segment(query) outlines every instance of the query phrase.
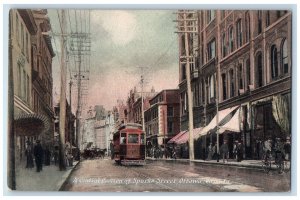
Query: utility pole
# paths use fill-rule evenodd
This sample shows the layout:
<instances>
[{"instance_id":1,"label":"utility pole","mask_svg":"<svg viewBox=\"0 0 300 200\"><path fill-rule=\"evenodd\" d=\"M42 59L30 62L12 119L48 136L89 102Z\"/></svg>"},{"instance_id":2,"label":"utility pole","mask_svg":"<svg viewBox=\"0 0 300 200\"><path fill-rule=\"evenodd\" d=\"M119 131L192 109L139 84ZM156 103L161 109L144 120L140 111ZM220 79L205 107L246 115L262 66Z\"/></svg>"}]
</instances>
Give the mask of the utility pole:
<instances>
[{"instance_id":1,"label":"utility pole","mask_svg":"<svg viewBox=\"0 0 300 200\"><path fill-rule=\"evenodd\" d=\"M14 115L14 89L13 72L12 51L13 46L12 43L12 33L13 29L12 24L12 10L10 10L9 13L9 67L8 65L9 70L8 89L8 141L9 143L8 148L9 146L8 153L8 187L12 190L16 190L15 168L15 146Z\"/></svg>"},{"instance_id":2,"label":"utility pole","mask_svg":"<svg viewBox=\"0 0 300 200\"><path fill-rule=\"evenodd\" d=\"M80 133L80 126L81 108L81 55L79 50L78 55L78 66L77 83L77 103L76 120L76 142L79 149L80 143L79 145ZM79 39L79 49L81 49L81 39Z\"/></svg>"},{"instance_id":3,"label":"utility pole","mask_svg":"<svg viewBox=\"0 0 300 200\"><path fill-rule=\"evenodd\" d=\"M141 112L142 116L142 130L145 131L145 127L144 112L144 90L143 92L144 88L144 78L142 74L141 76L141 110L142 114Z\"/></svg>"},{"instance_id":4,"label":"utility pole","mask_svg":"<svg viewBox=\"0 0 300 200\"><path fill-rule=\"evenodd\" d=\"M70 117L69 124L69 129L70 137L69 141L70 139L71 149L70 148L71 152L72 154L73 139L73 132L71 132L72 124L70 123L72 115L72 91L71 93L72 89L72 81L70 78L69 87L69 98L70 110L70 114L69 119Z\"/></svg>"},{"instance_id":5,"label":"utility pole","mask_svg":"<svg viewBox=\"0 0 300 200\"><path fill-rule=\"evenodd\" d=\"M220 154L219 147L219 111L220 87L220 63L218 60L218 58L216 58L217 65L216 76L216 88L217 86L216 95L216 125L217 131L216 129L217 143L217 162L219 162L219 158ZM221 49L219 46L221 43L221 38L220 25L217 26L218 40L216 46L217 51L217 55L221 55ZM218 21L217 24L220 24L220 15L217 15L217 19L216 20Z\"/></svg>"},{"instance_id":6,"label":"utility pole","mask_svg":"<svg viewBox=\"0 0 300 200\"><path fill-rule=\"evenodd\" d=\"M190 11L184 11L184 10L178 12L178 18L177 22L179 23L179 27L178 25L179 30L177 33L181 34L184 33L185 52L185 56L181 56L181 58L185 58L186 62L185 71L186 75L187 89L188 104L189 126L189 158L190 160L194 160L194 138L193 131L194 127L193 122L193 98L191 89L190 64L190 59L194 56L190 56L189 47L189 40L188 36L192 33L197 33L194 29L193 31L194 26L187 25L187 22L192 22L197 20L193 19L187 18L187 13L192 15L193 17L194 12ZM181 19L179 18L182 14L183 18ZM183 26L182 28L182 24L183 22Z\"/></svg>"},{"instance_id":7,"label":"utility pole","mask_svg":"<svg viewBox=\"0 0 300 200\"><path fill-rule=\"evenodd\" d=\"M66 170L65 155L65 131L66 111L66 81L65 60L65 40L64 36L65 26L65 11L63 8L61 11L61 26L62 30L61 35L61 80L60 101L60 108L59 127L60 135L59 162L59 167L61 171Z\"/></svg>"}]
</instances>

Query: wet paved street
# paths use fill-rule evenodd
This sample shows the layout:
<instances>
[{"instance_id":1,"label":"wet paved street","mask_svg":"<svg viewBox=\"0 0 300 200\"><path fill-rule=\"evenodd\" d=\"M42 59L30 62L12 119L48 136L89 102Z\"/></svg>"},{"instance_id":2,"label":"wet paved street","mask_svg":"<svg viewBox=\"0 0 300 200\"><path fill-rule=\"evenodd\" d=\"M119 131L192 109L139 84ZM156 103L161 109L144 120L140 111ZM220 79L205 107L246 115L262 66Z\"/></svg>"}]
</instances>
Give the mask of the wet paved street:
<instances>
[{"instance_id":1,"label":"wet paved street","mask_svg":"<svg viewBox=\"0 0 300 200\"><path fill-rule=\"evenodd\" d=\"M107 158L102 160L85 160L78 164L67 181L63 189L65 191L88 191L111 192L288 192L290 189L290 174L277 174L275 171L267 174L260 170L214 165L204 165L200 163L173 161L147 161L147 165L143 166L121 166L117 165L112 161Z\"/></svg>"}]
</instances>

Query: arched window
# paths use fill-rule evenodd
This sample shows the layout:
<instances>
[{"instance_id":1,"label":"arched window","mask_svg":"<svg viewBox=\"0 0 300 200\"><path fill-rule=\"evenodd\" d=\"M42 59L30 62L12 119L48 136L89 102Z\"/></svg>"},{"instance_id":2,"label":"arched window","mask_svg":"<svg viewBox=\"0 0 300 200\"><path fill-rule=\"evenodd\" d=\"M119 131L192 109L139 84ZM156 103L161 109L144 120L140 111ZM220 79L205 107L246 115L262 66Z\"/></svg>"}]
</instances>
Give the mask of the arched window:
<instances>
[{"instance_id":1,"label":"arched window","mask_svg":"<svg viewBox=\"0 0 300 200\"><path fill-rule=\"evenodd\" d=\"M243 20L239 19L236 24L236 40L237 48L241 47L242 45L242 21Z\"/></svg>"},{"instance_id":2,"label":"arched window","mask_svg":"<svg viewBox=\"0 0 300 200\"><path fill-rule=\"evenodd\" d=\"M223 100L226 100L227 96L226 89L227 88L226 85L226 74L224 73L221 75L222 79L222 86Z\"/></svg>"},{"instance_id":3,"label":"arched window","mask_svg":"<svg viewBox=\"0 0 300 200\"><path fill-rule=\"evenodd\" d=\"M278 65L277 50L276 45L272 45L271 50L271 76L273 80L275 78L278 77Z\"/></svg>"},{"instance_id":4,"label":"arched window","mask_svg":"<svg viewBox=\"0 0 300 200\"><path fill-rule=\"evenodd\" d=\"M238 67L238 75L239 81L238 86L239 84L239 89L243 89L244 88L243 85L244 85L243 82L243 68L241 63Z\"/></svg>"},{"instance_id":5,"label":"arched window","mask_svg":"<svg viewBox=\"0 0 300 200\"><path fill-rule=\"evenodd\" d=\"M267 28L270 24L270 11L267 11L266 14L266 26Z\"/></svg>"},{"instance_id":6,"label":"arched window","mask_svg":"<svg viewBox=\"0 0 300 200\"><path fill-rule=\"evenodd\" d=\"M230 89L230 97L234 97L234 88L235 90L234 85L234 79L235 81L234 77L234 73L233 69L230 69L229 74Z\"/></svg>"},{"instance_id":7,"label":"arched window","mask_svg":"<svg viewBox=\"0 0 300 200\"><path fill-rule=\"evenodd\" d=\"M210 78L210 98L214 98L215 96L215 81L214 76L213 74Z\"/></svg>"},{"instance_id":8,"label":"arched window","mask_svg":"<svg viewBox=\"0 0 300 200\"><path fill-rule=\"evenodd\" d=\"M223 33L222 38L222 56L225 57L227 52L226 51L226 35L227 34Z\"/></svg>"},{"instance_id":9,"label":"arched window","mask_svg":"<svg viewBox=\"0 0 300 200\"><path fill-rule=\"evenodd\" d=\"M263 84L263 70L262 55L261 53L258 53L256 57L256 83L257 87L261 87Z\"/></svg>"},{"instance_id":10,"label":"arched window","mask_svg":"<svg viewBox=\"0 0 300 200\"><path fill-rule=\"evenodd\" d=\"M258 27L258 33L259 35L262 31L262 11L258 11L258 25L257 23Z\"/></svg>"},{"instance_id":11,"label":"arched window","mask_svg":"<svg viewBox=\"0 0 300 200\"><path fill-rule=\"evenodd\" d=\"M205 83L204 79L202 79L201 86L202 99L202 103L205 104Z\"/></svg>"},{"instance_id":12,"label":"arched window","mask_svg":"<svg viewBox=\"0 0 300 200\"><path fill-rule=\"evenodd\" d=\"M246 14L245 20L246 28L246 42L249 42L250 38L250 16L248 11Z\"/></svg>"},{"instance_id":13,"label":"arched window","mask_svg":"<svg viewBox=\"0 0 300 200\"><path fill-rule=\"evenodd\" d=\"M215 39L213 39L208 43L207 47L208 59L208 61L215 57L215 53L216 53L215 49L216 47L215 43Z\"/></svg>"},{"instance_id":14,"label":"arched window","mask_svg":"<svg viewBox=\"0 0 300 200\"><path fill-rule=\"evenodd\" d=\"M215 17L215 10L208 10L207 13L207 24L211 22Z\"/></svg>"},{"instance_id":15,"label":"arched window","mask_svg":"<svg viewBox=\"0 0 300 200\"><path fill-rule=\"evenodd\" d=\"M234 46L233 31L233 27L230 27L229 30L229 51L230 53L233 52Z\"/></svg>"},{"instance_id":16,"label":"arched window","mask_svg":"<svg viewBox=\"0 0 300 200\"><path fill-rule=\"evenodd\" d=\"M285 74L289 72L288 56L287 40L285 39L283 43L281 53L282 51L282 63L283 73Z\"/></svg>"},{"instance_id":17,"label":"arched window","mask_svg":"<svg viewBox=\"0 0 300 200\"><path fill-rule=\"evenodd\" d=\"M247 59L246 62L246 80L248 85L251 85L251 74L250 63L250 59Z\"/></svg>"}]
</instances>

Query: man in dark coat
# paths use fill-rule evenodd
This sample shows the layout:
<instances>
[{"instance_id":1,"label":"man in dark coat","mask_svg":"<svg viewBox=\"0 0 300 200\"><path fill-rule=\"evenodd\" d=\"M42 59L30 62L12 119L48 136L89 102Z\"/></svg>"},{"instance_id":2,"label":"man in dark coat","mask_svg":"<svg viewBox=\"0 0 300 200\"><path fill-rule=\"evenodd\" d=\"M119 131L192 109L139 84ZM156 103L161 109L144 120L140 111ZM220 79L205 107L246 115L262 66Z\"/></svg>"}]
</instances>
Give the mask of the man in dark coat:
<instances>
[{"instance_id":1,"label":"man in dark coat","mask_svg":"<svg viewBox=\"0 0 300 200\"><path fill-rule=\"evenodd\" d=\"M114 145L112 141L110 143L111 157L111 159L114 159Z\"/></svg>"},{"instance_id":2,"label":"man in dark coat","mask_svg":"<svg viewBox=\"0 0 300 200\"><path fill-rule=\"evenodd\" d=\"M27 143L27 146L25 152L27 158L26 167L27 168L34 168L33 157L33 149L31 144L30 141L25 142Z\"/></svg>"},{"instance_id":3,"label":"man in dark coat","mask_svg":"<svg viewBox=\"0 0 300 200\"><path fill-rule=\"evenodd\" d=\"M39 140L38 141L37 139L36 144L34 148L34 152L35 160L37 168L37 172L43 171L42 170L43 154L44 152Z\"/></svg>"},{"instance_id":4,"label":"man in dark coat","mask_svg":"<svg viewBox=\"0 0 300 200\"><path fill-rule=\"evenodd\" d=\"M243 146L241 142L238 142L237 147L237 162L241 162L243 158Z\"/></svg>"},{"instance_id":5,"label":"man in dark coat","mask_svg":"<svg viewBox=\"0 0 300 200\"><path fill-rule=\"evenodd\" d=\"M221 147L220 148L220 152L222 156L223 160L223 163L225 163L225 158L228 164L228 162L229 150L228 145L226 140L225 139Z\"/></svg>"}]
</instances>

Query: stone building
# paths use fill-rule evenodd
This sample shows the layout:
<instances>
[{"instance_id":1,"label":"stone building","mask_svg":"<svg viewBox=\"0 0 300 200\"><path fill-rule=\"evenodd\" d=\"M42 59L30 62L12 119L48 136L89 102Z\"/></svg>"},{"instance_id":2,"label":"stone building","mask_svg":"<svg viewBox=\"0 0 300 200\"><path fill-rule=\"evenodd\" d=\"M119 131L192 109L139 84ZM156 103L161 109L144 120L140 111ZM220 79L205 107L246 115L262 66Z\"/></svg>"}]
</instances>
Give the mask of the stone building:
<instances>
[{"instance_id":1,"label":"stone building","mask_svg":"<svg viewBox=\"0 0 300 200\"><path fill-rule=\"evenodd\" d=\"M204 133L195 149L195 155L199 156L210 142L216 143L216 120L217 106L220 116L232 116L219 119L220 133L220 143L226 138L231 149L234 140L239 140L243 142L246 158L259 158L259 149L257 143L268 138L280 137L284 139L291 135L290 128L290 105L292 60L291 55L292 43L291 38L292 32L291 25L292 12L279 10L204 10L192 12L186 18L197 19L189 25L196 27L197 33L189 33L189 47L192 54L191 74L193 97L194 127L213 127ZM181 97L181 130L187 129L188 120L187 116L185 64L184 59L185 54L184 34L179 34L180 56L180 82L179 86ZM237 108L231 112L227 113L229 108Z\"/></svg>"},{"instance_id":2,"label":"stone building","mask_svg":"<svg viewBox=\"0 0 300 200\"><path fill-rule=\"evenodd\" d=\"M46 10L42 10L44 19L42 21L37 18L35 13L40 11L25 9L12 9L10 12L10 41L9 52L11 56L10 62L10 66L13 70L14 98L14 112L16 139L15 143L17 160L23 156L27 141L32 143L39 138L44 146L53 144L53 133L54 123L52 101L52 59L55 55L54 54L49 36L45 36L50 29L50 23L46 15ZM43 47L39 46L43 43Z\"/></svg>"},{"instance_id":3,"label":"stone building","mask_svg":"<svg viewBox=\"0 0 300 200\"><path fill-rule=\"evenodd\" d=\"M48 18L46 9L42 9L38 10L32 10L33 16L37 26L37 34L33 36L31 41L32 49L31 48L32 54L32 97L33 109L35 113L41 114L45 116L51 125L49 131L45 132L40 136L43 144L43 142L51 146L52 144L54 134L53 126L54 122L53 101L53 96L52 91L53 87L52 68L52 60L55 55L51 42L51 38L48 33L51 29L50 19Z\"/></svg>"}]
</instances>

